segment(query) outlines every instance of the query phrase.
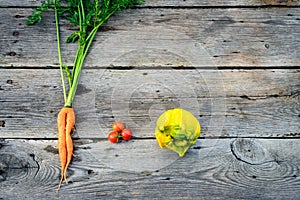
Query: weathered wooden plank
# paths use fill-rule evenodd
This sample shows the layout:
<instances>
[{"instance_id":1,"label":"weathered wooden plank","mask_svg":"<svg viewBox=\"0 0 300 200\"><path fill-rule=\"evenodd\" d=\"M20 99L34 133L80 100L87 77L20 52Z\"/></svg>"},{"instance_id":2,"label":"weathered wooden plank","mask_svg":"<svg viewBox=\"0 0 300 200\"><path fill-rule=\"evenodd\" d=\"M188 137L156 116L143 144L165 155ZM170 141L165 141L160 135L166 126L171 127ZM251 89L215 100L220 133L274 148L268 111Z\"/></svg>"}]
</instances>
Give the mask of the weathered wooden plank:
<instances>
[{"instance_id":1,"label":"weathered wooden plank","mask_svg":"<svg viewBox=\"0 0 300 200\"><path fill-rule=\"evenodd\" d=\"M166 150L159 149L155 140L134 140L126 143L114 144L104 141L93 142L89 141L77 141L74 159L68 171L69 185L64 185L58 193L55 192L58 184L60 175L59 164L55 141L44 140L15 141L1 142L0 155L0 166L1 172L0 177L1 199L26 199L30 198L47 199L61 198L66 199L89 199L93 198L110 199L166 199L274 199L279 197L285 199L298 199L300 189L299 170L300 172L299 140L291 139L206 139L197 141L195 148L190 149L184 158L180 158ZM152 167L142 168L146 162Z\"/></svg>"},{"instance_id":2,"label":"weathered wooden plank","mask_svg":"<svg viewBox=\"0 0 300 200\"><path fill-rule=\"evenodd\" d=\"M105 69L84 69L82 75L74 105L77 116L77 134L73 137L88 138L106 138L106 134L110 131L111 124L116 120L121 120L127 123L134 131L136 137L152 137L157 117L165 110L176 107L181 107L191 111L199 120L202 126L202 137L238 136L243 137L266 137L299 136L299 82L300 74L299 70L180 70L164 69L160 70L144 69L121 70ZM60 75L58 69L1 69L0 74L0 120L2 124L0 128L0 138L56 138L56 115L63 103Z\"/></svg>"},{"instance_id":3,"label":"weathered wooden plank","mask_svg":"<svg viewBox=\"0 0 300 200\"><path fill-rule=\"evenodd\" d=\"M146 0L141 7L146 6L175 6L173 7L182 6L192 7L201 6L254 6L275 5L284 5L291 6L300 5L298 0L293 0L241 0L237 1L231 0L226 1L218 0L190 0L186 1L170 0L167 1L163 0ZM28 1L14 0L16 1L2 0L0 3L0 7L10 7L38 6L40 5L40 1L32 0Z\"/></svg>"},{"instance_id":4,"label":"weathered wooden plank","mask_svg":"<svg viewBox=\"0 0 300 200\"><path fill-rule=\"evenodd\" d=\"M107 67L113 63L120 66L176 66L233 67L243 66L256 67L274 67L299 66L300 33L299 26L300 12L299 8L275 8L262 9L248 8L212 9L165 9L161 8L151 9L141 9L129 10L122 14L115 15L98 35L86 63L88 67L102 66ZM48 13L41 24L29 27L25 25L26 17L31 14L31 9L1 8L0 19L5 19L5 23L1 23L2 36L0 42L0 57L1 67L29 67L40 67L57 65L57 56L54 21L52 13ZM75 44L67 45L63 43L62 50L65 63L71 66L75 53ZM62 20L62 37L64 38L75 29Z\"/></svg>"}]
</instances>

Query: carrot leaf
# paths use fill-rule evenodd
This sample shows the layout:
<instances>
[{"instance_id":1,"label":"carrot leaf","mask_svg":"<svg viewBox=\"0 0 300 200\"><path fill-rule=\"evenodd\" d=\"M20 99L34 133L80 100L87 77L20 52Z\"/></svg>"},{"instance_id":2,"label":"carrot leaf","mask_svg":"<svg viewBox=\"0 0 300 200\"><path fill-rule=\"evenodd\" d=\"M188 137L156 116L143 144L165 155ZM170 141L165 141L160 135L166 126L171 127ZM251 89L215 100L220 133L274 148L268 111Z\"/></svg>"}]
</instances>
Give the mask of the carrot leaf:
<instances>
[{"instance_id":1,"label":"carrot leaf","mask_svg":"<svg viewBox=\"0 0 300 200\"><path fill-rule=\"evenodd\" d=\"M27 25L32 25L42 20L42 13L49 9L53 9L55 13L55 20L56 22L58 54L60 66L63 88L64 91L65 107L71 107L74 99L82 67L89 50L99 28L101 26L115 13L124 9L130 8L143 2L143 0L67 0L63 2L59 0L48 0L44 2L43 1L40 7L34 9L34 13L28 17ZM66 40L68 43L77 41L78 45L77 52L74 61L73 66L71 70L63 64L61 56L59 27L58 16L59 16L70 22L74 26L79 28L68 36ZM64 79L68 78L69 90L67 95L66 93L66 88L64 85ZM66 76L62 73L65 72Z\"/></svg>"}]
</instances>

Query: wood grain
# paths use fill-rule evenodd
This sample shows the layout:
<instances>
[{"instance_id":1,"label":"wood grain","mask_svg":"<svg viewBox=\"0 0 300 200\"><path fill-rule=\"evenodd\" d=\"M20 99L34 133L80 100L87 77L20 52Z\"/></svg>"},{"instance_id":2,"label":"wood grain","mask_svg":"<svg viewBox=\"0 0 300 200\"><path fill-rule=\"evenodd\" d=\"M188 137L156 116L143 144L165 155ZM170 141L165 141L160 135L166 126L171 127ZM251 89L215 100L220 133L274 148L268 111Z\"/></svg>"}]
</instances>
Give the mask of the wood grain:
<instances>
[{"instance_id":1,"label":"wood grain","mask_svg":"<svg viewBox=\"0 0 300 200\"><path fill-rule=\"evenodd\" d=\"M85 140L76 142L74 159L69 169L68 173L70 184L62 187L59 193L55 193L59 178L59 168L58 155L51 150L56 148L54 141L33 140L1 141L0 158L2 180L0 181L1 197L5 199L28 198L34 196L38 198L62 198L66 199L95 198L147 199L149 197L161 199L165 198L176 199L221 199L225 198L240 199L251 199L255 198L266 199L271 199L279 197L287 199L296 199L299 195L299 170L300 166L299 149L299 140L291 139L280 140L276 139L238 139L211 139L199 140L194 148L190 149L184 158L178 159L177 155L159 149L155 140L135 140L123 145L110 144L105 141L94 142ZM15 160L8 158L12 153L18 158L19 163L27 163L27 167L22 166L21 171L12 167L20 167ZM141 168L137 171L137 163L152 163L152 167L144 170ZM167 166L161 167L166 162L160 159L164 154L173 159ZM149 154L156 152L152 157L140 157L141 153L145 154L146 150ZM106 154L99 152L101 148Z\"/></svg>"},{"instance_id":2,"label":"wood grain","mask_svg":"<svg viewBox=\"0 0 300 200\"><path fill-rule=\"evenodd\" d=\"M44 14L45 19L38 26L26 26L26 17L31 14L32 8L40 5L40 0L14 1L2 0L0 4L1 33L0 42L0 199L202 199L299 199L300 195L300 139L300 105L299 37L300 0L242 0L238 1L204 0L148 0L141 6L115 15L100 30L85 63L74 104L77 119L76 130L73 136L75 149L72 163L68 171L69 185L63 185L59 193L55 193L60 177L60 168L57 147L56 114L63 104L62 90L58 67L54 19L52 11ZM164 110L179 106L191 111L200 120L202 132L197 142L182 159L169 149L160 149L154 137L155 120ZM109 143L106 138L114 120L123 120L133 129L134 136L132 140L115 144ZM77 45L62 43L64 63L71 66ZM61 20L62 39L77 28Z\"/></svg>"},{"instance_id":3,"label":"wood grain","mask_svg":"<svg viewBox=\"0 0 300 200\"><path fill-rule=\"evenodd\" d=\"M181 107L191 111L199 120L202 126L202 137L222 137L227 136L234 137L238 136L245 137L281 137L286 136L299 137L299 81L300 75L299 70L170 70L163 69L159 71L150 69L115 70L111 69L84 69L82 75L74 105L77 116L77 137L84 138L105 138L114 120L123 120L133 129L137 137L153 137L153 132L157 118L164 110L176 107ZM56 138L56 115L63 102L61 83L58 69L1 69L0 74L0 120L5 122L4 127L0 127L0 138Z\"/></svg>"},{"instance_id":4,"label":"wood grain","mask_svg":"<svg viewBox=\"0 0 300 200\"><path fill-rule=\"evenodd\" d=\"M149 6L153 7L157 6L162 7L170 6L175 7L182 6L186 7L209 6L223 7L230 6L259 6L274 5L293 6L300 5L298 0L241 0L237 1L231 0L226 1L218 0L204 0L200 1L196 0L185 0L181 1L175 0L167 0L169 1L161 0L146 0L140 7ZM36 6L40 6L40 1L33 0L27 1L16 0L14 1L5 0L1 1L0 6L5 7L17 7Z\"/></svg>"},{"instance_id":5,"label":"wood grain","mask_svg":"<svg viewBox=\"0 0 300 200\"><path fill-rule=\"evenodd\" d=\"M203 9L178 9L148 8L133 10L129 10L122 14L118 14L109 20L109 24L103 27L97 37L86 63L87 67L107 67L113 63L117 66L133 66L138 67L143 66L176 67L180 66L225 67L294 67L299 65L299 32L298 27L300 15L299 8L267 8L258 9L253 8ZM1 67L41 67L57 65L57 56L54 19L51 12L46 13L44 20L37 26L26 26L26 16L31 14L31 9L15 8L1 8L0 18L5 18L6 23L1 23L2 37L0 45L0 55ZM65 64L71 65L76 51L76 45L63 43L62 50ZM62 20L62 38L66 38L75 28ZM190 57L203 59L190 60ZM136 58L135 63L131 58Z\"/></svg>"}]
</instances>

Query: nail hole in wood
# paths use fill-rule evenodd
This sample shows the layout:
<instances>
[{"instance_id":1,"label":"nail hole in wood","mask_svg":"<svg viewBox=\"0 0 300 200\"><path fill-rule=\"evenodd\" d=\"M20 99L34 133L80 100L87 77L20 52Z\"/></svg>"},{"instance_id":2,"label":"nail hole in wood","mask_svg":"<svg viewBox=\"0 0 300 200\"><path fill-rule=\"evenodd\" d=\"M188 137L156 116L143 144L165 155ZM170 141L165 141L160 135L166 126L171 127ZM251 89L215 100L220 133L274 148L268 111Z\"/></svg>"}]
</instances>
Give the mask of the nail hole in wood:
<instances>
[{"instance_id":1,"label":"nail hole in wood","mask_svg":"<svg viewBox=\"0 0 300 200\"><path fill-rule=\"evenodd\" d=\"M269 44L265 44L265 48L269 49L270 45L269 47Z\"/></svg>"},{"instance_id":2,"label":"nail hole in wood","mask_svg":"<svg viewBox=\"0 0 300 200\"><path fill-rule=\"evenodd\" d=\"M14 18L22 18L24 17L18 14L14 16L16 17Z\"/></svg>"},{"instance_id":3,"label":"nail hole in wood","mask_svg":"<svg viewBox=\"0 0 300 200\"><path fill-rule=\"evenodd\" d=\"M16 52L10 52L6 54L10 56L15 56L16 54Z\"/></svg>"},{"instance_id":4,"label":"nail hole in wood","mask_svg":"<svg viewBox=\"0 0 300 200\"><path fill-rule=\"evenodd\" d=\"M88 173L89 175L94 173L94 171L90 169L89 168Z\"/></svg>"},{"instance_id":5,"label":"nail hole in wood","mask_svg":"<svg viewBox=\"0 0 300 200\"><path fill-rule=\"evenodd\" d=\"M0 127L5 127L5 121L0 121Z\"/></svg>"},{"instance_id":6,"label":"nail hole in wood","mask_svg":"<svg viewBox=\"0 0 300 200\"><path fill-rule=\"evenodd\" d=\"M18 31L14 31L12 35L17 37L18 35L19 37L19 32Z\"/></svg>"}]
</instances>

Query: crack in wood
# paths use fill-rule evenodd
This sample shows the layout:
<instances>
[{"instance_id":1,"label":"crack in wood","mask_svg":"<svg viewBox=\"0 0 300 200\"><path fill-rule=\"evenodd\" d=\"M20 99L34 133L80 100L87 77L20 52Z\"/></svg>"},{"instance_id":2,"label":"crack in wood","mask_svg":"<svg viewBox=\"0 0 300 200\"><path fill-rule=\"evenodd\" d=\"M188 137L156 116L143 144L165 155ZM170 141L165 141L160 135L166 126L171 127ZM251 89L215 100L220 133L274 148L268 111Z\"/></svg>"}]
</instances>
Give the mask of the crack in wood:
<instances>
[{"instance_id":1,"label":"crack in wood","mask_svg":"<svg viewBox=\"0 0 300 200\"><path fill-rule=\"evenodd\" d=\"M249 100L253 100L253 101L261 99L263 100L265 99L274 98L287 97L291 97L298 96L300 95L300 91L293 91L291 92L289 93L291 94L273 94L262 96L255 96L245 95L241 95L240 98Z\"/></svg>"},{"instance_id":2,"label":"crack in wood","mask_svg":"<svg viewBox=\"0 0 300 200\"><path fill-rule=\"evenodd\" d=\"M37 167L37 171L36 171L34 176L35 178L40 170L40 165L38 161L37 162L35 154L32 153L28 156L32 157L33 161L36 163ZM34 168L36 168L35 166Z\"/></svg>"}]
</instances>

